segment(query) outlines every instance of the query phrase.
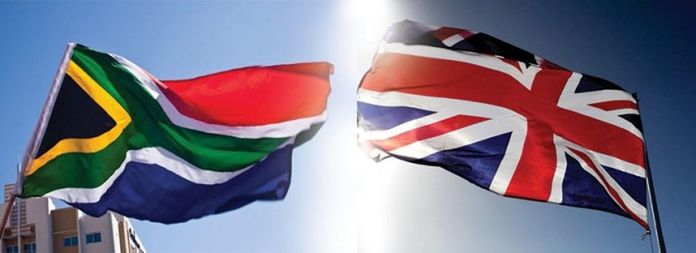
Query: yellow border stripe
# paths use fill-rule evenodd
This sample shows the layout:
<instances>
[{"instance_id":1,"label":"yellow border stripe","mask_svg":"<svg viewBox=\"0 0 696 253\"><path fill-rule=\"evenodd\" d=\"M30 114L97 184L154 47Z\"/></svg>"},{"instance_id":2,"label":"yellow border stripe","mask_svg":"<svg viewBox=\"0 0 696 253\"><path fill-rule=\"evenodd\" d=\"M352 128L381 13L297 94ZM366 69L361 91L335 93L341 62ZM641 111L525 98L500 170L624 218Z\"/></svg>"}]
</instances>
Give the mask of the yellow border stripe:
<instances>
[{"instance_id":1,"label":"yellow border stripe","mask_svg":"<svg viewBox=\"0 0 696 253\"><path fill-rule=\"evenodd\" d=\"M26 176L30 175L35 172L47 163L62 154L77 152L84 153L94 153L103 149L121 135L126 126L131 122L131 118L124 108L115 100L81 68L71 60L66 69L66 74L70 76L100 107L104 109L111 118L115 121L116 125L106 132L98 136L90 138L70 138L61 140L41 156L31 161L25 173Z\"/></svg>"}]
</instances>

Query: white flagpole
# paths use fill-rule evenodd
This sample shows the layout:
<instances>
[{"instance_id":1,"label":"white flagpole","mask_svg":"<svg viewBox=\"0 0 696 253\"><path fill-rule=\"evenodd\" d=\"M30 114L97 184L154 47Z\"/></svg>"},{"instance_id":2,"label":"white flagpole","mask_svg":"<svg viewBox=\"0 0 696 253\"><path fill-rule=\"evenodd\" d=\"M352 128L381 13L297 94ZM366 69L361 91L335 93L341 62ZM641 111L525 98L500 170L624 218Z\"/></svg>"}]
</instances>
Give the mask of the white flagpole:
<instances>
[{"instance_id":1,"label":"white flagpole","mask_svg":"<svg viewBox=\"0 0 696 253\"><path fill-rule=\"evenodd\" d=\"M4 236L4 231L6 227L6 224L10 215L10 212L16 199L16 196L17 195L13 194L9 197L11 198L6 202L6 206L3 215L2 222L0 225L0 240L2 240Z\"/></svg>"},{"instance_id":2,"label":"white flagpole","mask_svg":"<svg viewBox=\"0 0 696 253\"><path fill-rule=\"evenodd\" d=\"M15 195L21 195L24 176L27 167L31 165L31 161L39 148L40 142L43 137L46 128L51 115L54 104L61 86L66 69L76 43L69 43L66 49L60 64L45 102L40 116L24 155L21 164L24 166L20 168L15 186Z\"/></svg>"},{"instance_id":3,"label":"white flagpole","mask_svg":"<svg viewBox=\"0 0 696 253\"><path fill-rule=\"evenodd\" d=\"M18 251L16 252L22 252L23 248L21 230L21 198L16 198L16 215L17 221L16 219L17 229L17 243ZM19 171L20 164L17 164L17 168ZM14 188L18 187L16 184Z\"/></svg>"},{"instance_id":4,"label":"white flagpole","mask_svg":"<svg viewBox=\"0 0 696 253\"><path fill-rule=\"evenodd\" d=\"M39 143L42 138L49 120L53 104L54 104L64 76L65 70L72 54L73 49L77 45L74 43L69 43L65 51L57 72L53 80L50 90L43 107L41 115L32 135L31 139L20 164L18 164L18 170L14 193L11 195L3 214L2 221L0 224L0 240L2 240L7 221L9 219L11 208L21 194L22 193L24 174L26 167L30 165L31 160L38 149ZM18 244L18 248L21 252L20 246L22 246Z\"/></svg>"}]
</instances>

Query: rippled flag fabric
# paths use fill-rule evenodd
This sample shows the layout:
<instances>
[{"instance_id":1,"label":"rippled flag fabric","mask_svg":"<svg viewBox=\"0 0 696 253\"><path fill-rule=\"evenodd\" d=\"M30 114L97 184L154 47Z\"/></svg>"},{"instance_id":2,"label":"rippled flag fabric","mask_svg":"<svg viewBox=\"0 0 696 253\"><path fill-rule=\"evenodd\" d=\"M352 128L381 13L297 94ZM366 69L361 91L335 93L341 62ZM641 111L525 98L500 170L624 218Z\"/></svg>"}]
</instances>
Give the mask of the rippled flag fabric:
<instances>
[{"instance_id":1,"label":"rippled flag fabric","mask_svg":"<svg viewBox=\"0 0 696 253\"><path fill-rule=\"evenodd\" d=\"M415 163L442 167L482 188L504 196L603 210L631 218L647 229L645 165L644 145L639 113L636 99L616 84L603 79L572 71L486 34L457 28L432 26L406 21L392 25L380 46L370 70L365 74L358 91L358 141L368 154L376 160L392 157Z\"/></svg>"},{"instance_id":2,"label":"rippled flag fabric","mask_svg":"<svg viewBox=\"0 0 696 253\"><path fill-rule=\"evenodd\" d=\"M290 182L292 149L312 137L326 119L326 103L332 66L328 63L304 63L263 67L259 66L235 69L186 80L161 81L123 57L93 50L81 45L70 45L56 82L50 94L25 160L26 168L21 179L21 197L51 197L60 199L92 216L99 216L110 210L135 218L164 223L174 223L234 209L257 200L275 200L285 198Z\"/></svg>"}]
</instances>

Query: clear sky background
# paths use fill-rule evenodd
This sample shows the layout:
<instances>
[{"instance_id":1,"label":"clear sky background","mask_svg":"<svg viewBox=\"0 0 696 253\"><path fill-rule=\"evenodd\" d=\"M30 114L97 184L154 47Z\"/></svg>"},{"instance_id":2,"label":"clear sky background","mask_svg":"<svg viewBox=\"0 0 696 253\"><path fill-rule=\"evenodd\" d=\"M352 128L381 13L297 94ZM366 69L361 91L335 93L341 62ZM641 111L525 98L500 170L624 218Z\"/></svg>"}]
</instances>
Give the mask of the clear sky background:
<instances>
[{"instance_id":1,"label":"clear sky background","mask_svg":"<svg viewBox=\"0 0 696 253\"><path fill-rule=\"evenodd\" d=\"M376 164L358 152L355 142L355 92L362 74L368 69L371 56L388 23L408 19L436 25L455 26L485 32L535 53L568 68L612 80L628 90L639 93L649 151L668 250L672 252L696 252L696 147L695 78L696 8L688 4L626 1L606 1L571 3L567 1L403 1L332 1L128 2L0 2L0 119L0 183L15 181L15 165L29 138L67 42L78 42L99 50L120 54L162 79L186 78L237 67L326 60L335 64L327 123L315 138L294 152L293 183L284 201L254 203L235 211L170 226L134 220L137 231L149 252L650 252L650 240L641 241L642 228L631 220L604 212L499 197L478 188L445 170L392 160Z\"/></svg>"}]
</instances>

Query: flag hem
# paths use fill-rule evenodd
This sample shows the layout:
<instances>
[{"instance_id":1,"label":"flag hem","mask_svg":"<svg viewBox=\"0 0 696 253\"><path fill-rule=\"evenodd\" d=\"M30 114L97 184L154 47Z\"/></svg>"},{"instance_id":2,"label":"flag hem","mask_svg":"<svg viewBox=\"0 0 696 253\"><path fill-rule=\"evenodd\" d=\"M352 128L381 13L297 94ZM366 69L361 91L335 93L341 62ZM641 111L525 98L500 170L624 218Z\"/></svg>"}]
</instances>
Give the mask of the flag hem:
<instances>
[{"instance_id":1,"label":"flag hem","mask_svg":"<svg viewBox=\"0 0 696 253\"><path fill-rule=\"evenodd\" d=\"M74 49L77 44L71 41L67 46L57 72L54 78L48 95L46 99L40 116L31 138L31 140L27 147L17 175L15 190L15 195L21 195L23 186L24 172L29 166L33 156L35 155L39 147L38 142L42 139L52 112L52 108L54 105L59 91L69 62Z\"/></svg>"}]
</instances>

